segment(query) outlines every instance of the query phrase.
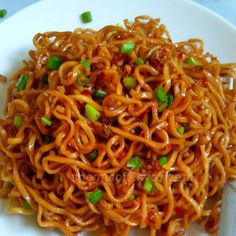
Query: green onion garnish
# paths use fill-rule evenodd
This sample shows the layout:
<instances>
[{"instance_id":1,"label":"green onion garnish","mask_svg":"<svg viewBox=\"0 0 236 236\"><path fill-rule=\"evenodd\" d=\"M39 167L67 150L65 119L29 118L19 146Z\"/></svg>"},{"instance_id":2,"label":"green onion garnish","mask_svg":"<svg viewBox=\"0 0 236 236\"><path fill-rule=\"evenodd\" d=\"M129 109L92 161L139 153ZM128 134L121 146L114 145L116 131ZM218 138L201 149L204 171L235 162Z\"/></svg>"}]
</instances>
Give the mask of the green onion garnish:
<instances>
[{"instance_id":1,"label":"green onion garnish","mask_svg":"<svg viewBox=\"0 0 236 236\"><path fill-rule=\"evenodd\" d=\"M94 121L98 120L101 116L100 112L95 109L92 105L88 104L86 104L85 109L85 115L89 120Z\"/></svg>"},{"instance_id":2,"label":"green onion garnish","mask_svg":"<svg viewBox=\"0 0 236 236\"><path fill-rule=\"evenodd\" d=\"M48 85L49 84L48 81L48 77L45 73L41 78L42 82L44 85Z\"/></svg>"},{"instance_id":3,"label":"green onion garnish","mask_svg":"<svg viewBox=\"0 0 236 236\"><path fill-rule=\"evenodd\" d=\"M52 140L54 138L50 135L43 135L42 138L45 143L50 143Z\"/></svg>"},{"instance_id":4,"label":"green onion garnish","mask_svg":"<svg viewBox=\"0 0 236 236\"><path fill-rule=\"evenodd\" d=\"M136 79L133 77L126 76L125 78L124 76L123 82L125 87L129 89L135 88L136 86Z\"/></svg>"},{"instance_id":5,"label":"green onion garnish","mask_svg":"<svg viewBox=\"0 0 236 236\"><path fill-rule=\"evenodd\" d=\"M82 65L85 69L89 69L90 67L90 62L87 60L81 60L80 64L82 64Z\"/></svg>"},{"instance_id":6,"label":"green onion garnish","mask_svg":"<svg viewBox=\"0 0 236 236\"><path fill-rule=\"evenodd\" d=\"M129 53L133 51L135 47L135 43L133 42L125 42L123 43L122 44L120 49L121 51L121 53L125 54Z\"/></svg>"},{"instance_id":7,"label":"green onion garnish","mask_svg":"<svg viewBox=\"0 0 236 236\"><path fill-rule=\"evenodd\" d=\"M4 18L6 16L7 12L7 10L5 9L0 9L0 18Z\"/></svg>"},{"instance_id":8,"label":"green onion garnish","mask_svg":"<svg viewBox=\"0 0 236 236\"><path fill-rule=\"evenodd\" d=\"M186 129L182 126L178 127L177 126L177 130L179 134L184 134L185 130Z\"/></svg>"},{"instance_id":9,"label":"green onion garnish","mask_svg":"<svg viewBox=\"0 0 236 236\"><path fill-rule=\"evenodd\" d=\"M168 97L164 88L163 87L159 87L155 89L154 92L156 99L158 103L159 104L168 103Z\"/></svg>"},{"instance_id":10,"label":"green onion garnish","mask_svg":"<svg viewBox=\"0 0 236 236\"><path fill-rule=\"evenodd\" d=\"M138 169L142 168L142 164L141 159L139 156L135 156L133 157L127 161L127 167L134 169Z\"/></svg>"},{"instance_id":11,"label":"green onion garnish","mask_svg":"<svg viewBox=\"0 0 236 236\"><path fill-rule=\"evenodd\" d=\"M99 189L98 189L93 192L89 192L87 196L88 196L89 201L93 204L95 204L99 201L100 201L103 196L103 191Z\"/></svg>"},{"instance_id":12,"label":"green onion garnish","mask_svg":"<svg viewBox=\"0 0 236 236\"><path fill-rule=\"evenodd\" d=\"M13 119L13 124L16 128L20 128L22 126L23 122L23 117L19 115L15 115Z\"/></svg>"},{"instance_id":13,"label":"green onion garnish","mask_svg":"<svg viewBox=\"0 0 236 236\"><path fill-rule=\"evenodd\" d=\"M50 57L49 58L47 62L47 68L53 70L57 70L63 62L58 56L53 55Z\"/></svg>"},{"instance_id":14,"label":"green onion garnish","mask_svg":"<svg viewBox=\"0 0 236 236\"><path fill-rule=\"evenodd\" d=\"M25 200L22 206L24 209L30 209L31 207L29 203Z\"/></svg>"},{"instance_id":15,"label":"green onion garnish","mask_svg":"<svg viewBox=\"0 0 236 236\"><path fill-rule=\"evenodd\" d=\"M92 20L92 15L90 11L86 11L81 14L81 18L83 23L88 23L92 21L93 19Z\"/></svg>"},{"instance_id":16,"label":"green onion garnish","mask_svg":"<svg viewBox=\"0 0 236 236\"><path fill-rule=\"evenodd\" d=\"M194 58L192 57L191 57L187 60L187 64L198 66L202 64Z\"/></svg>"},{"instance_id":17,"label":"green onion garnish","mask_svg":"<svg viewBox=\"0 0 236 236\"><path fill-rule=\"evenodd\" d=\"M42 123L46 125L47 126L51 126L52 125L52 121L43 116L42 118L41 116L41 119Z\"/></svg>"},{"instance_id":18,"label":"green onion garnish","mask_svg":"<svg viewBox=\"0 0 236 236\"><path fill-rule=\"evenodd\" d=\"M171 93L169 96L168 94L168 106L169 106L173 103L174 97Z\"/></svg>"},{"instance_id":19,"label":"green onion garnish","mask_svg":"<svg viewBox=\"0 0 236 236\"><path fill-rule=\"evenodd\" d=\"M18 80L16 84L16 88L19 90L24 90L26 86L28 80L28 76L26 75L21 75Z\"/></svg>"},{"instance_id":20,"label":"green onion garnish","mask_svg":"<svg viewBox=\"0 0 236 236\"><path fill-rule=\"evenodd\" d=\"M161 104L158 108L158 112L162 112L168 105L167 103L165 103Z\"/></svg>"},{"instance_id":21,"label":"green onion garnish","mask_svg":"<svg viewBox=\"0 0 236 236\"><path fill-rule=\"evenodd\" d=\"M160 178L158 178L158 183L163 184L163 180Z\"/></svg>"},{"instance_id":22,"label":"green onion garnish","mask_svg":"<svg viewBox=\"0 0 236 236\"><path fill-rule=\"evenodd\" d=\"M130 195L129 200L133 200L137 197L133 194L131 194L131 197Z\"/></svg>"},{"instance_id":23,"label":"green onion garnish","mask_svg":"<svg viewBox=\"0 0 236 236\"><path fill-rule=\"evenodd\" d=\"M77 77L77 81L79 85L84 86L90 83L90 79L88 78L82 73L83 74L81 74Z\"/></svg>"},{"instance_id":24,"label":"green onion garnish","mask_svg":"<svg viewBox=\"0 0 236 236\"><path fill-rule=\"evenodd\" d=\"M159 162L161 167L163 167L166 163L167 165L167 161L168 161L166 156L162 156L161 158L160 156Z\"/></svg>"},{"instance_id":25,"label":"green onion garnish","mask_svg":"<svg viewBox=\"0 0 236 236\"><path fill-rule=\"evenodd\" d=\"M144 182L143 187L144 190L148 192L150 192L152 190L153 186L153 180L149 177L147 177Z\"/></svg>"},{"instance_id":26,"label":"green onion garnish","mask_svg":"<svg viewBox=\"0 0 236 236\"><path fill-rule=\"evenodd\" d=\"M96 149L94 150L93 151L89 153L87 158L91 161L94 161L97 157L98 153Z\"/></svg>"},{"instance_id":27,"label":"green onion garnish","mask_svg":"<svg viewBox=\"0 0 236 236\"><path fill-rule=\"evenodd\" d=\"M103 90L99 89L100 90L94 90L92 94L93 99L102 99L106 96L104 95L107 95L107 92Z\"/></svg>"},{"instance_id":28,"label":"green onion garnish","mask_svg":"<svg viewBox=\"0 0 236 236\"><path fill-rule=\"evenodd\" d=\"M138 65L143 65L144 64L144 60L142 58L138 57L135 62L137 66Z\"/></svg>"}]
</instances>

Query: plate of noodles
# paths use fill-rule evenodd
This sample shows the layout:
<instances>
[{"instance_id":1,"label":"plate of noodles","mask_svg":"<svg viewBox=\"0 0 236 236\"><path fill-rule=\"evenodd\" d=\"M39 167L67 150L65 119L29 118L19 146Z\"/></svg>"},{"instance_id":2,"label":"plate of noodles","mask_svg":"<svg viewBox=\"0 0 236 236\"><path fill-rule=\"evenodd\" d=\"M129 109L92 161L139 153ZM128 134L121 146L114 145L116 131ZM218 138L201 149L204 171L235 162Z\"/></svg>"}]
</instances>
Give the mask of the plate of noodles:
<instances>
[{"instance_id":1,"label":"plate of noodles","mask_svg":"<svg viewBox=\"0 0 236 236\"><path fill-rule=\"evenodd\" d=\"M1 42L0 53L0 111L0 196L1 200L0 235L56 236L95 235L105 236L116 235L198 235L217 235L221 212L223 187L227 181L233 180L236 176L236 92L235 88L236 50L236 29L222 18L191 1L157 0L135 1L63 0L53 1L45 0L37 3L12 16L0 25Z\"/></svg>"}]
</instances>

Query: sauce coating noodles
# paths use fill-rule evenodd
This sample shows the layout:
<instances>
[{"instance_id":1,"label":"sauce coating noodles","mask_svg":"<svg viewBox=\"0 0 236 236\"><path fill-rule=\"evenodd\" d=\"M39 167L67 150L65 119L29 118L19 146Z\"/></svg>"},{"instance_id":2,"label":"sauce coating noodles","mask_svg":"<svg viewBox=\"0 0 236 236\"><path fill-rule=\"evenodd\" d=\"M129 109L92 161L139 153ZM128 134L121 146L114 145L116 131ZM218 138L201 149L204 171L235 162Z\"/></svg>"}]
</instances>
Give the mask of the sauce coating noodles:
<instances>
[{"instance_id":1,"label":"sauce coating noodles","mask_svg":"<svg viewBox=\"0 0 236 236\"><path fill-rule=\"evenodd\" d=\"M221 64L215 56L204 52L203 41L199 39L191 39L185 42L173 43L165 26L157 19L153 19L147 16L138 16L132 24L124 20L125 28L109 25L97 31L79 28L72 32L49 32L36 34L33 40L35 49L29 52L30 60L24 61L24 67L14 75L9 89L5 117L0 120L0 197L7 198L8 212L26 215L36 214L39 226L46 228L57 228L68 236L75 235L82 231L94 231L103 227L102 235L127 235L135 227L150 229L150 235L183 235L191 222L199 222L206 219L206 231L217 232L220 210L222 187L227 180L236 178L236 89L228 89L224 78L235 79L236 63ZM215 198L214 206L208 206L208 200Z\"/></svg>"}]
</instances>

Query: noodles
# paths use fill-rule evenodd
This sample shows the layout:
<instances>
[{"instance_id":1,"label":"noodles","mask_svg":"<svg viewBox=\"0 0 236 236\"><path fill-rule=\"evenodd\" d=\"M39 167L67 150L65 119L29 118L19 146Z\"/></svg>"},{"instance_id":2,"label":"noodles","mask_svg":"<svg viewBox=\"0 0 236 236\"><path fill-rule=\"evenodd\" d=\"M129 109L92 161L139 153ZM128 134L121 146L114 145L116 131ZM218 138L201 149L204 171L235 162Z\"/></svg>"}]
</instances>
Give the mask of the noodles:
<instances>
[{"instance_id":1,"label":"noodles","mask_svg":"<svg viewBox=\"0 0 236 236\"><path fill-rule=\"evenodd\" d=\"M203 41L199 39L191 39L185 42L173 43L164 25L160 24L159 19L153 19L147 16L139 16L131 23L125 20L125 28L109 25L97 31L79 28L72 32L50 32L36 34L33 40L36 49L29 52L30 60L24 62L24 67L13 76L9 89L5 118L0 119L0 196L7 199L9 212L27 215L36 213L39 226L46 228L57 228L68 236L76 235L80 232L102 229L101 235L127 235L135 227L148 229L151 235L183 235L191 223L206 220L206 231L211 232L217 231L220 212L222 187L227 180L236 178L236 89L227 87L228 78L235 81L235 72L236 64L221 64L215 56L204 52ZM215 202L213 208L208 204L211 199Z\"/></svg>"}]
</instances>

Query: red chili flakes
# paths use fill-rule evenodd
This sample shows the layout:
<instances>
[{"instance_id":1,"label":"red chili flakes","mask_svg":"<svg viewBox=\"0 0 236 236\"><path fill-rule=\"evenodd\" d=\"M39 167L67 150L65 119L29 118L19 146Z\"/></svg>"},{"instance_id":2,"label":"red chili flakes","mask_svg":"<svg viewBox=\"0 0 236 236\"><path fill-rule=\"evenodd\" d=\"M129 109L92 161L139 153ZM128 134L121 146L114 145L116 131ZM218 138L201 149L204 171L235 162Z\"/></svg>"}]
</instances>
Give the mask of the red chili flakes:
<instances>
[{"instance_id":1,"label":"red chili flakes","mask_svg":"<svg viewBox=\"0 0 236 236\"><path fill-rule=\"evenodd\" d=\"M13 125L11 123L7 123L3 125L3 127L6 131L8 133L12 133L14 129Z\"/></svg>"},{"instance_id":2,"label":"red chili flakes","mask_svg":"<svg viewBox=\"0 0 236 236\"><path fill-rule=\"evenodd\" d=\"M96 79L99 81L99 80L102 81L106 75L104 72L100 72L102 73L99 73Z\"/></svg>"},{"instance_id":3,"label":"red chili flakes","mask_svg":"<svg viewBox=\"0 0 236 236\"><path fill-rule=\"evenodd\" d=\"M211 228L215 227L216 223L214 218L213 217L209 217L207 220L205 225L206 229L213 229Z\"/></svg>"},{"instance_id":4,"label":"red chili flakes","mask_svg":"<svg viewBox=\"0 0 236 236\"><path fill-rule=\"evenodd\" d=\"M181 74L178 74L177 77L180 81L182 78Z\"/></svg>"},{"instance_id":5,"label":"red chili flakes","mask_svg":"<svg viewBox=\"0 0 236 236\"><path fill-rule=\"evenodd\" d=\"M208 82L208 80L209 79L205 78L201 80L201 85L203 86L207 86Z\"/></svg>"},{"instance_id":6,"label":"red chili flakes","mask_svg":"<svg viewBox=\"0 0 236 236\"><path fill-rule=\"evenodd\" d=\"M171 144L169 144L171 143L167 144L167 147L168 151L172 150L172 148L173 148Z\"/></svg>"},{"instance_id":7,"label":"red chili flakes","mask_svg":"<svg viewBox=\"0 0 236 236\"><path fill-rule=\"evenodd\" d=\"M162 49L162 53L165 54L167 51L166 47L163 47Z\"/></svg>"},{"instance_id":8,"label":"red chili flakes","mask_svg":"<svg viewBox=\"0 0 236 236\"><path fill-rule=\"evenodd\" d=\"M91 96L92 92L91 94L91 91L87 90L84 90L80 93L86 96Z\"/></svg>"},{"instance_id":9,"label":"red chili flakes","mask_svg":"<svg viewBox=\"0 0 236 236\"><path fill-rule=\"evenodd\" d=\"M158 161L154 161L153 165L156 170L161 170L161 167L159 162Z\"/></svg>"},{"instance_id":10,"label":"red chili flakes","mask_svg":"<svg viewBox=\"0 0 236 236\"><path fill-rule=\"evenodd\" d=\"M163 65L159 60L155 59L151 59L150 58L149 63L152 67L157 68L161 66L163 66Z\"/></svg>"},{"instance_id":11,"label":"red chili flakes","mask_svg":"<svg viewBox=\"0 0 236 236\"><path fill-rule=\"evenodd\" d=\"M98 55L100 48L99 44L93 51L94 56L95 55Z\"/></svg>"},{"instance_id":12,"label":"red chili flakes","mask_svg":"<svg viewBox=\"0 0 236 236\"><path fill-rule=\"evenodd\" d=\"M175 205L174 209L177 215L179 216L183 216L185 213L185 211L182 207L176 206Z\"/></svg>"},{"instance_id":13,"label":"red chili flakes","mask_svg":"<svg viewBox=\"0 0 236 236\"><path fill-rule=\"evenodd\" d=\"M144 131L142 130L139 136L142 137L144 137Z\"/></svg>"},{"instance_id":14,"label":"red chili flakes","mask_svg":"<svg viewBox=\"0 0 236 236\"><path fill-rule=\"evenodd\" d=\"M125 157L126 153L123 149L122 151L117 154L117 159L123 159Z\"/></svg>"},{"instance_id":15,"label":"red chili flakes","mask_svg":"<svg viewBox=\"0 0 236 236\"><path fill-rule=\"evenodd\" d=\"M90 67L91 71L95 71L96 69L96 64L98 63L94 62L93 62Z\"/></svg>"},{"instance_id":16,"label":"red chili flakes","mask_svg":"<svg viewBox=\"0 0 236 236\"><path fill-rule=\"evenodd\" d=\"M156 216L154 215L156 215L154 211L149 211L147 216L147 220L150 222L154 222L156 218Z\"/></svg>"},{"instance_id":17,"label":"red chili flakes","mask_svg":"<svg viewBox=\"0 0 236 236\"><path fill-rule=\"evenodd\" d=\"M75 172L73 170L71 173L71 179L72 181L76 181L77 178Z\"/></svg>"},{"instance_id":18,"label":"red chili flakes","mask_svg":"<svg viewBox=\"0 0 236 236\"><path fill-rule=\"evenodd\" d=\"M113 60L113 64L123 63L121 62L123 61L125 56L122 54L115 54L113 57L112 62Z\"/></svg>"},{"instance_id":19,"label":"red chili flakes","mask_svg":"<svg viewBox=\"0 0 236 236\"><path fill-rule=\"evenodd\" d=\"M183 53L182 52L178 50L178 52L177 53L179 58L182 59L183 57Z\"/></svg>"},{"instance_id":20,"label":"red chili flakes","mask_svg":"<svg viewBox=\"0 0 236 236\"><path fill-rule=\"evenodd\" d=\"M84 109L84 104L80 103L76 101L75 102L76 106L81 113Z\"/></svg>"}]
</instances>

